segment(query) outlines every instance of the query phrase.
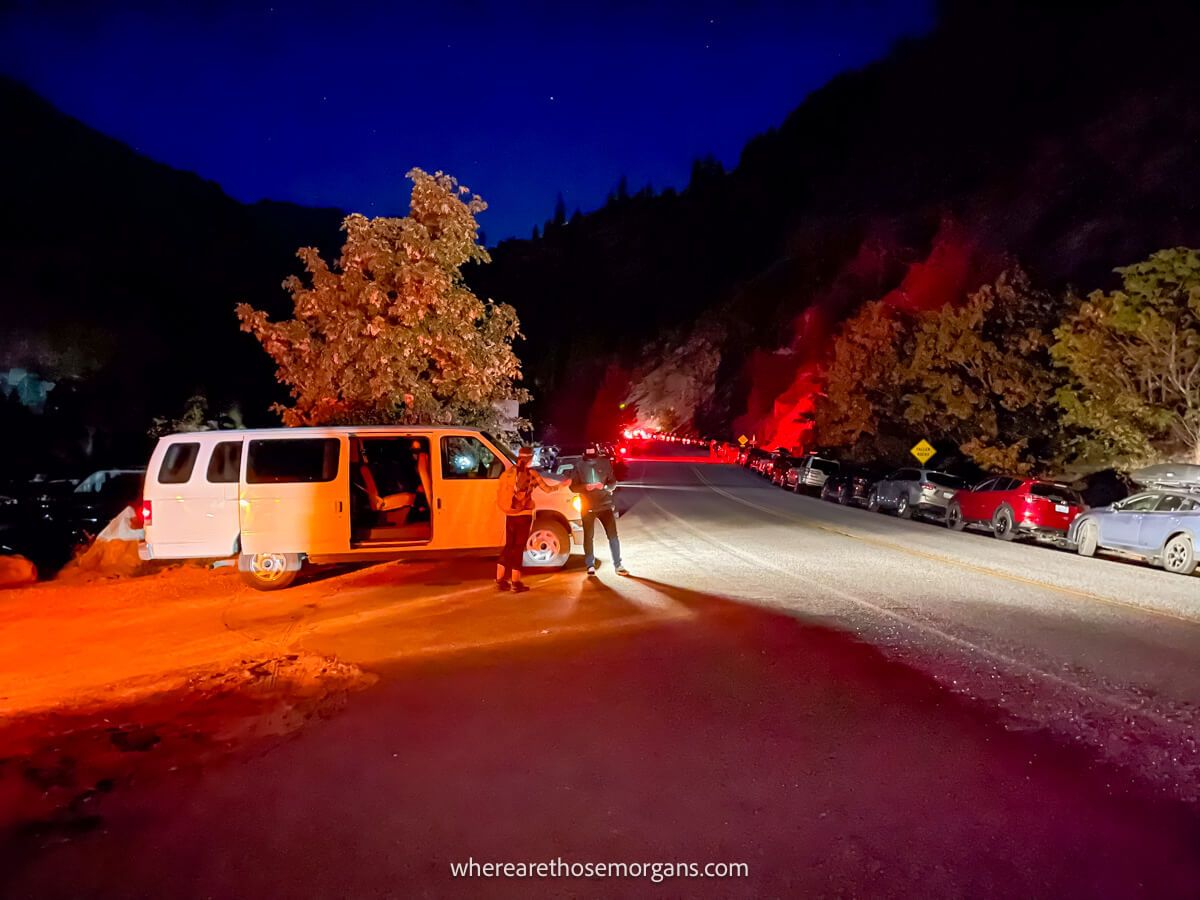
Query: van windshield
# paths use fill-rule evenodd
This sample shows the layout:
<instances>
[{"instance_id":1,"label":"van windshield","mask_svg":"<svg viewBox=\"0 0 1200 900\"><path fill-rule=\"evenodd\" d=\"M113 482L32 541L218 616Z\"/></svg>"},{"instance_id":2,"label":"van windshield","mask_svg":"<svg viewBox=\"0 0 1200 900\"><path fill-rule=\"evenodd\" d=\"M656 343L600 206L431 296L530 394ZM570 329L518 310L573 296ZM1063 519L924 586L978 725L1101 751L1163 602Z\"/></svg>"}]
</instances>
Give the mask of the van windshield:
<instances>
[{"instance_id":1,"label":"van windshield","mask_svg":"<svg viewBox=\"0 0 1200 900\"><path fill-rule=\"evenodd\" d=\"M490 433L482 432L483 436L507 459L514 465L517 461L517 456L507 444Z\"/></svg>"}]
</instances>

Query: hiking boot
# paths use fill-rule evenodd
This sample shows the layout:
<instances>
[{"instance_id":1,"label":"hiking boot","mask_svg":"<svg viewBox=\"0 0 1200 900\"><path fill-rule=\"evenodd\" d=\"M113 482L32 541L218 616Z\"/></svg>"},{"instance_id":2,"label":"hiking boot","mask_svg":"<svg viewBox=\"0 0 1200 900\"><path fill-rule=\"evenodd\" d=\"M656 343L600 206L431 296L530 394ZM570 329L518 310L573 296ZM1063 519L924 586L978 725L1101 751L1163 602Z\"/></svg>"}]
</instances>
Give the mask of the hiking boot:
<instances>
[{"instance_id":1,"label":"hiking boot","mask_svg":"<svg viewBox=\"0 0 1200 900\"><path fill-rule=\"evenodd\" d=\"M510 581L506 579L498 579L496 582L497 589L502 592L510 590L512 586Z\"/></svg>"},{"instance_id":2,"label":"hiking boot","mask_svg":"<svg viewBox=\"0 0 1200 900\"><path fill-rule=\"evenodd\" d=\"M514 593L520 593L527 592L531 589L527 585L522 582L514 582L511 587L511 591Z\"/></svg>"},{"instance_id":3,"label":"hiking boot","mask_svg":"<svg viewBox=\"0 0 1200 900\"><path fill-rule=\"evenodd\" d=\"M594 565L587 568L587 576L596 576L596 568Z\"/></svg>"}]
</instances>

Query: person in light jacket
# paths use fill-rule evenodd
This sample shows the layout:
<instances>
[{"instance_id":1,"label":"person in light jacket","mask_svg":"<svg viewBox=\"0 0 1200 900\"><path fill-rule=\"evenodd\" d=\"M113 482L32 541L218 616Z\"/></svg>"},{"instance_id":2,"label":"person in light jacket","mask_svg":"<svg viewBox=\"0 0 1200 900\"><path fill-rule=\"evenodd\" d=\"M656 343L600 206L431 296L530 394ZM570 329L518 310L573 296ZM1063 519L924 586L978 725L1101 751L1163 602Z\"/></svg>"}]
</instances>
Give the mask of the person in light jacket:
<instances>
[{"instance_id":1,"label":"person in light jacket","mask_svg":"<svg viewBox=\"0 0 1200 900\"><path fill-rule=\"evenodd\" d=\"M564 488L568 482L550 481L532 468L533 448L523 445L519 450L517 464L504 472L500 477L497 492L497 504L505 516L505 543L497 563L496 583L499 590L520 593L530 590L522 581L521 565L531 530L534 512L533 492L537 487L549 492Z\"/></svg>"}]
</instances>

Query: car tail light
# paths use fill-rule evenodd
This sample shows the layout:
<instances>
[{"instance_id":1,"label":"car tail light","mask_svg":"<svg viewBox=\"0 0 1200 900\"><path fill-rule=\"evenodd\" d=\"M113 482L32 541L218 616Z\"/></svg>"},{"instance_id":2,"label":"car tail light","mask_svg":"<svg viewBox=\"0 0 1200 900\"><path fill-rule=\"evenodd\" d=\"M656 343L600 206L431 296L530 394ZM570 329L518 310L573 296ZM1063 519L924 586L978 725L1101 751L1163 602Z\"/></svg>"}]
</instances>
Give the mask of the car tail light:
<instances>
[{"instance_id":1,"label":"car tail light","mask_svg":"<svg viewBox=\"0 0 1200 900\"><path fill-rule=\"evenodd\" d=\"M140 509L140 516L142 527L144 527L152 525L152 502L149 500L143 500Z\"/></svg>"},{"instance_id":2,"label":"car tail light","mask_svg":"<svg viewBox=\"0 0 1200 900\"><path fill-rule=\"evenodd\" d=\"M922 491L929 492L935 491L936 485L927 482L920 485Z\"/></svg>"},{"instance_id":3,"label":"car tail light","mask_svg":"<svg viewBox=\"0 0 1200 900\"><path fill-rule=\"evenodd\" d=\"M627 455L628 453L628 448L623 446L619 448L619 454L622 455Z\"/></svg>"}]
</instances>

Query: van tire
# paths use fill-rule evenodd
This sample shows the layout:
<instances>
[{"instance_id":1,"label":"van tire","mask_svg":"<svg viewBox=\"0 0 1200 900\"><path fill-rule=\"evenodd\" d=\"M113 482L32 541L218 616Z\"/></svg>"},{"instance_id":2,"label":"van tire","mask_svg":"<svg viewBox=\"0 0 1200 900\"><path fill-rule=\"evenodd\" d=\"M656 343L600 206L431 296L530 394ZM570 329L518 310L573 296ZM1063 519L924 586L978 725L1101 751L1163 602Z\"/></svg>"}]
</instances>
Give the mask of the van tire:
<instances>
[{"instance_id":1,"label":"van tire","mask_svg":"<svg viewBox=\"0 0 1200 900\"><path fill-rule=\"evenodd\" d=\"M242 580L251 587L261 591L270 591L283 589L291 585L299 574L302 563L299 554L266 553L253 555L243 554L239 560L239 570Z\"/></svg>"},{"instance_id":2,"label":"van tire","mask_svg":"<svg viewBox=\"0 0 1200 900\"><path fill-rule=\"evenodd\" d=\"M561 569L568 562L571 551L571 536L568 528L554 518L539 518L534 522L523 558L523 570L546 570Z\"/></svg>"}]
</instances>

